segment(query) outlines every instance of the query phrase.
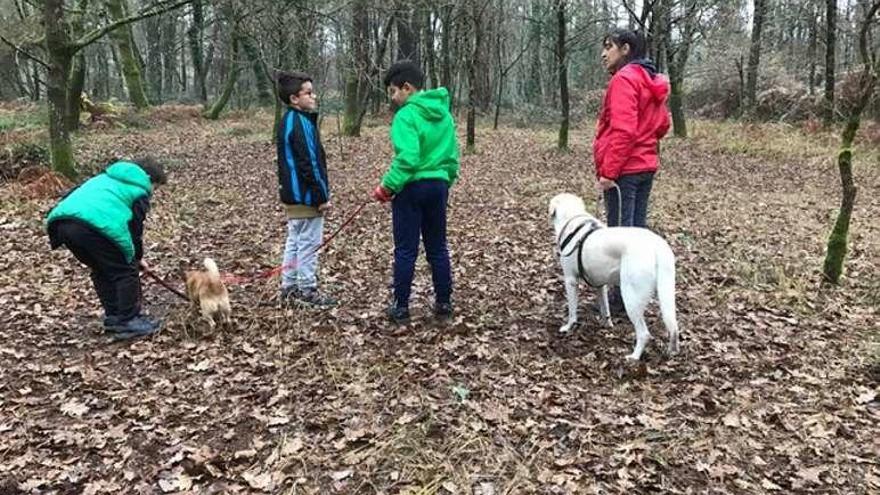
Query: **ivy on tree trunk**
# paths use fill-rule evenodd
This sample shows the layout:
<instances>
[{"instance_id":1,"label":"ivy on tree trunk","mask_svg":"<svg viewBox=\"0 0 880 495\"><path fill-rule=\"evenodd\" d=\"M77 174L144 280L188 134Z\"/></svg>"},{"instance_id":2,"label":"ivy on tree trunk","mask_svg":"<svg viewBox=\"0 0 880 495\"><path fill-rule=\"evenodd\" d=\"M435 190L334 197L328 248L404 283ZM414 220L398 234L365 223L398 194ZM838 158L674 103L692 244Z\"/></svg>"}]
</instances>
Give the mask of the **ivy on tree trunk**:
<instances>
[{"instance_id":1,"label":"ivy on tree trunk","mask_svg":"<svg viewBox=\"0 0 880 495\"><path fill-rule=\"evenodd\" d=\"M852 173L852 145L859 127L862 113L869 103L874 92L879 67L876 53L868 49L868 36L870 27L880 6L880 1L875 1L867 12L860 29L859 44L859 51L864 68L859 81L858 99L850 105L847 121L841 140L841 149L838 155L838 167L842 185L841 207L828 241L826 255L823 266L823 274L825 281L835 284L839 283L847 250L849 227L857 192Z\"/></svg>"}]
</instances>

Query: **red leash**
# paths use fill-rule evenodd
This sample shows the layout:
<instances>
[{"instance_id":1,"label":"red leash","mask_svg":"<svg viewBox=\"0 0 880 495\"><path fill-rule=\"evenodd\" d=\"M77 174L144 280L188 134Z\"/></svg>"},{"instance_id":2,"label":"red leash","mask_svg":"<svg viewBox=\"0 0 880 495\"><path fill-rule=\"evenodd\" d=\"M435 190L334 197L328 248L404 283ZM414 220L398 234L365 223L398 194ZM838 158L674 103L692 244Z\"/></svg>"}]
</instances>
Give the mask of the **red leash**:
<instances>
[{"instance_id":1,"label":"red leash","mask_svg":"<svg viewBox=\"0 0 880 495\"><path fill-rule=\"evenodd\" d=\"M242 283L275 276L287 269L296 267L299 262L299 258L304 256L299 256L288 263L259 273L250 277L230 275L224 275L222 278L225 283L232 284ZM365 201L351 214L347 218L332 234L328 236L314 249L307 255L316 254L329 244L332 240L350 224L371 201Z\"/></svg>"},{"instance_id":2,"label":"red leash","mask_svg":"<svg viewBox=\"0 0 880 495\"><path fill-rule=\"evenodd\" d=\"M286 269L294 267L298 264L298 257L291 262L259 273L256 275L248 277L231 275L225 275L221 277L224 282L228 284L236 284L264 278L268 278L279 274ZM359 206L331 235L327 237L312 251L308 254L315 254L325 247L343 230L350 224L371 201L366 201ZM173 287L150 270L146 269L142 269L143 272L168 290L184 300L190 300L187 296Z\"/></svg>"}]
</instances>

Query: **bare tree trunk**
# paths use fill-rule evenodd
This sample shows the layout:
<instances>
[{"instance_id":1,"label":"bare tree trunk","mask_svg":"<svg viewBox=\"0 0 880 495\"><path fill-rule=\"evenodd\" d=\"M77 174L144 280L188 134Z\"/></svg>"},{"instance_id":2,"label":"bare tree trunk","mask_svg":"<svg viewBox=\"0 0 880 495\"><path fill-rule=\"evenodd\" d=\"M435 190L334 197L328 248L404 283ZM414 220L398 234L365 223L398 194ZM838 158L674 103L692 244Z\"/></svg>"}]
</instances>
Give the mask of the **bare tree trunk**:
<instances>
[{"instance_id":1,"label":"bare tree trunk","mask_svg":"<svg viewBox=\"0 0 880 495\"><path fill-rule=\"evenodd\" d=\"M481 19L481 43L477 54L475 92L478 109L482 112L487 112L490 108L493 98L493 87L491 83L491 45L492 33L497 27L495 20L495 16L491 15L487 11L492 4L492 0L486 0L482 8Z\"/></svg>"},{"instance_id":2,"label":"bare tree trunk","mask_svg":"<svg viewBox=\"0 0 880 495\"><path fill-rule=\"evenodd\" d=\"M826 23L825 44L826 48L825 67L825 89L824 94L825 104L823 122L826 128L831 125L834 119L834 103L835 97L834 93L835 81L835 55L837 7L837 0L826 0Z\"/></svg>"},{"instance_id":3,"label":"bare tree trunk","mask_svg":"<svg viewBox=\"0 0 880 495\"><path fill-rule=\"evenodd\" d=\"M745 96L746 114L750 114L755 111L756 103L757 84L761 51L761 41L762 29L767 6L767 0L754 0L754 13L748 64L746 70L746 79Z\"/></svg>"},{"instance_id":4,"label":"bare tree trunk","mask_svg":"<svg viewBox=\"0 0 880 495\"><path fill-rule=\"evenodd\" d=\"M174 77L177 71L176 56L176 43L177 33L176 29L177 15L169 15L164 18L162 25L162 50L163 87L162 96L167 100L175 97L177 92L174 86Z\"/></svg>"},{"instance_id":5,"label":"bare tree trunk","mask_svg":"<svg viewBox=\"0 0 880 495\"><path fill-rule=\"evenodd\" d=\"M40 73L39 66L35 61L31 65L31 88L32 101L36 102L40 100L41 96L40 83Z\"/></svg>"},{"instance_id":6,"label":"bare tree trunk","mask_svg":"<svg viewBox=\"0 0 880 495\"><path fill-rule=\"evenodd\" d=\"M49 119L49 145L50 157L54 170L70 178L76 177L76 172L73 151L68 128L65 124L65 116L68 104L68 82L72 61L72 55L66 26L63 22L63 8L64 0L44 0L43 19L46 47L49 57L49 67L47 73L47 92Z\"/></svg>"},{"instance_id":7,"label":"bare tree trunk","mask_svg":"<svg viewBox=\"0 0 880 495\"><path fill-rule=\"evenodd\" d=\"M809 25L808 44L807 57L809 61L809 93L811 96L815 93L817 61L816 58L818 42L818 30L817 13L814 5L811 4L808 9L808 15L810 16Z\"/></svg>"},{"instance_id":8,"label":"bare tree trunk","mask_svg":"<svg viewBox=\"0 0 880 495\"><path fill-rule=\"evenodd\" d=\"M127 25L114 31L109 34L116 44L121 65L122 75L126 85L130 100L137 109L143 109L148 107L149 103L145 92L139 64L132 44L131 27ZM124 0L107 0L106 4L111 18L117 21L126 17L127 9L124 4Z\"/></svg>"},{"instance_id":9,"label":"bare tree trunk","mask_svg":"<svg viewBox=\"0 0 880 495\"><path fill-rule=\"evenodd\" d=\"M409 60L420 66L418 42L418 33L413 30L413 10L410 2L398 0L395 4L395 11L396 25L398 40L398 58Z\"/></svg>"},{"instance_id":10,"label":"bare tree trunk","mask_svg":"<svg viewBox=\"0 0 880 495\"><path fill-rule=\"evenodd\" d=\"M352 23L350 52L351 58L346 79L345 107L342 130L344 136L360 136L362 110L361 105L366 103L362 94L367 91L367 84L369 52L368 48L369 38L369 30L366 0L355 0L352 4Z\"/></svg>"},{"instance_id":11,"label":"bare tree trunk","mask_svg":"<svg viewBox=\"0 0 880 495\"><path fill-rule=\"evenodd\" d=\"M477 82L477 66L479 57L482 51L482 46L484 33L483 28L483 16L485 5L479 6L476 1L469 6L471 10L470 14L471 26L474 41L473 48L468 61L468 102L466 132L466 152L471 153L475 152L475 133L476 109L478 105ZM489 0L485 0L487 5Z\"/></svg>"},{"instance_id":12,"label":"bare tree trunk","mask_svg":"<svg viewBox=\"0 0 880 495\"><path fill-rule=\"evenodd\" d=\"M378 33L376 33L376 40L378 44L374 59L365 78L367 86L361 95L360 109L360 113L357 118L357 125L359 129L367 110L371 91L369 87L369 81L373 80L377 81L377 88L381 86L377 80L381 77L380 70L389 42L390 37L393 30L394 16L392 15L387 20L384 26L381 39L378 38ZM382 97L374 97L374 104L377 105Z\"/></svg>"},{"instance_id":13,"label":"bare tree trunk","mask_svg":"<svg viewBox=\"0 0 880 495\"><path fill-rule=\"evenodd\" d=\"M685 107L683 86L685 70L689 59L690 49L698 29L697 25L700 7L697 0L689 0L685 5L685 12L678 22L681 27L677 37L677 44L673 45L671 26L664 39L665 51L668 61L668 69L670 81L670 94L669 103L673 126L673 132L676 137L686 138L688 133L684 108Z\"/></svg>"},{"instance_id":14,"label":"bare tree trunk","mask_svg":"<svg viewBox=\"0 0 880 495\"><path fill-rule=\"evenodd\" d=\"M304 16L300 16L297 20L297 30L303 33L293 37L293 58L291 63L300 70L310 72L311 59L310 54L311 41L315 38L316 22L313 15L309 13Z\"/></svg>"},{"instance_id":15,"label":"bare tree trunk","mask_svg":"<svg viewBox=\"0 0 880 495\"><path fill-rule=\"evenodd\" d=\"M543 100L543 73L541 57L541 47L543 10L539 0L532 0L531 5L531 15L532 19L529 20L529 38L530 45L535 48L531 51L530 66L530 75L525 82L525 95L530 104L540 104Z\"/></svg>"},{"instance_id":16,"label":"bare tree trunk","mask_svg":"<svg viewBox=\"0 0 880 495\"><path fill-rule=\"evenodd\" d=\"M192 66L194 73L193 90L197 99L202 102L207 102L207 89L205 83L207 73L204 52L204 23L203 0L195 0L192 4L192 23L187 32L190 48Z\"/></svg>"},{"instance_id":17,"label":"bare tree trunk","mask_svg":"<svg viewBox=\"0 0 880 495\"><path fill-rule=\"evenodd\" d=\"M442 30L441 35L441 51L442 55L441 62L441 71L440 84L448 89L452 97L452 101L455 102L453 85L452 54L452 41L453 31L452 16L454 5L451 1L441 6L441 15L442 21L441 26Z\"/></svg>"},{"instance_id":18,"label":"bare tree trunk","mask_svg":"<svg viewBox=\"0 0 880 495\"><path fill-rule=\"evenodd\" d=\"M180 82L180 94L187 94L188 90L187 63L187 50L181 48L180 53L179 78Z\"/></svg>"},{"instance_id":19,"label":"bare tree trunk","mask_svg":"<svg viewBox=\"0 0 880 495\"><path fill-rule=\"evenodd\" d=\"M239 56L239 34L235 25L231 34L231 46L228 64L229 69L226 81L223 90L217 100L205 114L206 119L216 120L229 101L234 90L237 80L239 72L239 65L238 60Z\"/></svg>"},{"instance_id":20,"label":"bare tree trunk","mask_svg":"<svg viewBox=\"0 0 880 495\"><path fill-rule=\"evenodd\" d=\"M79 129L80 107L80 99L85 85L87 65L85 56L82 49L72 56L71 70L68 82L68 97L65 118L65 125L70 132L74 132ZM70 20L68 28L71 37L76 38L83 34L84 27L82 15ZM83 12L87 9L89 0L79 0L76 5L79 10Z\"/></svg>"},{"instance_id":21,"label":"bare tree trunk","mask_svg":"<svg viewBox=\"0 0 880 495\"><path fill-rule=\"evenodd\" d=\"M147 51L146 72L148 83L148 91L151 100L158 104L162 102L163 98L162 55L163 37L164 33L162 28L164 23L162 17L155 17L146 21L146 29L149 34L147 37Z\"/></svg>"},{"instance_id":22,"label":"bare tree trunk","mask_svg":"<svg viewBox=\"0 0 880 495\"><path fill-rule=\"evenodd\" d=\"M80 51L73 59L73 63L71 69L70 79L68 85L68 104L65 119L65 125L69 131L73 132L79 128L80 110L80 96L84 89L86 74L86 62L84 54Z\"/></svg>"},{"instance_id":23,"label":"bare tree trunk","mask_svg":"<svg viewBox=\"0 0 880 495\"><path fill-rule=\"evenodd\" d=\"M561 122L558 137L557 148L561 150L567 150L570 118L570 108L568 80L566 44L567 38L566 0L555 0L557 27L556 58L560 93L561 113Z\"/></svg>"},{"instance_id":24,"label":"bare tree trunk","mask_svg":"<svg viewBox=\"0 0 880 495\"><path fill-rule=\"evenodd\" d=\"M436 88L440 86L437 70L436 56L434 48L434 38L436 30L436 17L432 18L430 10L424 8L423 18L420 23L423 30L423 45L426 61L426 71L429 77L426 81L426 85L430 82L430 88Z\"/></svg>"},{"instance_id":25,"label":"bare tree trunk","mask_svg":"<svg viewBox=\"0 0 880 495\"><path fill-rule=\"evenodd\" d=\"M668 0L657 0L650 6L647 1L643 5L650 8L650 41L648 53L650 58L653 60L657 68L658 72L666 72L666 39L669 35L671 19L671 6Z\"/></svg>"},{"instance_id":26,"label":"bare tree trunk","mask_svg":"<svg viewBox=\"0 0 880 495\"><path fill-rule=\"evenodd\" d=\"M271 105L274 101L271 89L272 85L270 81L258 48L252 39L247 37L242 37L239 42L241 43L241 47L250 62L251 69L254 77L258 100L260 105Z\"/></svg>"}]
</instances>

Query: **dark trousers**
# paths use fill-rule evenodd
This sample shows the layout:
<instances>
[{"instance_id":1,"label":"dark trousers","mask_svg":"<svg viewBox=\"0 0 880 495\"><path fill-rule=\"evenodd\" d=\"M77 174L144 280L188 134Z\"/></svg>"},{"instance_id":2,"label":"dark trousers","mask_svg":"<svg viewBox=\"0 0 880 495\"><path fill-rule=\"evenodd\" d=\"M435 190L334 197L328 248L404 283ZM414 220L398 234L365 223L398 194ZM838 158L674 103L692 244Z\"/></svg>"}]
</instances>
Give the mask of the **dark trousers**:
<instances>
[{"instance_id":1,"label":"dark trousers","mask_svg":"<svg viewBox=\"0 0 880 495\"><path fill-rule=\"evenodd\" d=\"M140 314L141 287L137 263L128 263L120 249L107 238L90 228L78 222L61 220L56 226L58 238L78 260L91 269L91 279L106 316L115 318L120 322L124 322Z\"/></svg>"},{"instance_id":2,"label":"dark trousers","mask_svg":"<svg viewBox=\"0 0 880 495\"><path fill-rule=\"evenodd\" d=\"M395 304L399 307L408 307L415 265L418 254L420 236L424 243L427 260L430 264L436 303L449 303L452 290L451 270L446 233L446 211L448 195L448 184L441 180L424 180L409 183L393 198L392 205L393 235L395 244L394 255L394 290Z\"/></svg>"},{"instance_id":3,"label":"dark trousers","mask_svg":"<svg viewBox=\"0 0 880 495\"><path fill-rule=\"evenodd\" d=\"M606 204L607 226L630 226L647 228L646 219L650 193L652 188L654 172L620 176L616 181L621 197L618 197L618 189L612 188L604 192L604 200Z\"/></svg>"}]
</instances>

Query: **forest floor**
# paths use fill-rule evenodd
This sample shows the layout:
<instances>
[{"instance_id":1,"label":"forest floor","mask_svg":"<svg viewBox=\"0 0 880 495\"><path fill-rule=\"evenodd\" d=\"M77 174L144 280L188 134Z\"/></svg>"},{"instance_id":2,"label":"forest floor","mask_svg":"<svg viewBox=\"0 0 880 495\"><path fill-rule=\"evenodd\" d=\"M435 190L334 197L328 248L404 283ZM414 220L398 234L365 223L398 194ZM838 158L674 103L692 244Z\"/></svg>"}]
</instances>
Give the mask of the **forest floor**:
<instances>
[{"instance_id":1,"label":"forest floor","mask_svg":"<svg viewBox=\"0 0 880 495\"><path fill-rule=\"evenodd\" d=\"M389 207L370 203L321 255L321 284L342 303L329 312L286 308L277 304L278 279L253 279L231 286L234 328L209 332L173 294L145 278L147 309L167 322L159 335L135 342L115 343L100 331L100 312L86 271L66 250L50 251L41 219L57 199L26 179L0 185L0 493L408 493L412 494L701 493L878 493L880 487L880 375L877 326L880 322L880 174L876 149L856 149L857 200L845 277L838 288L819 284L825 242L840 200L835 136L778 125L746 125L697 121L691 138L664 140L662 173L656 179L649 222L671 244L677 259L682 354L671 359L664 355L665 333L653 307L648 321L654 337L639 367L623 364L635 336L626 318L607 330L590 318L593 291L582 289L583 322L570 336L558 335L567 310L547 212L548 198L561 191L580 193L595 212L588 130L575 129L571 153L556 152L554 130L478 129L476 153L462 157L461 180L450 196L449 234L455 281L456 317L443 326L430 320L431 279L423 259L418 262L410 325L396 328L384 320L392 258ZM248 278L278 264L286 231L278 200L271 114L239 113L211 123L174 108L159 108L135 127L83 130L77 141L77 155L86 163L150 153L170 162L170 182L156 192L146 231L146 260L172 284L182 287L178 273L211 255L225 272ZM392 155L385 122L365 128L363 138L337 138L335 120L325 121L324 133L335 206L325 229L329 233L366 200Z\"/></svg>"}]
</instances>

